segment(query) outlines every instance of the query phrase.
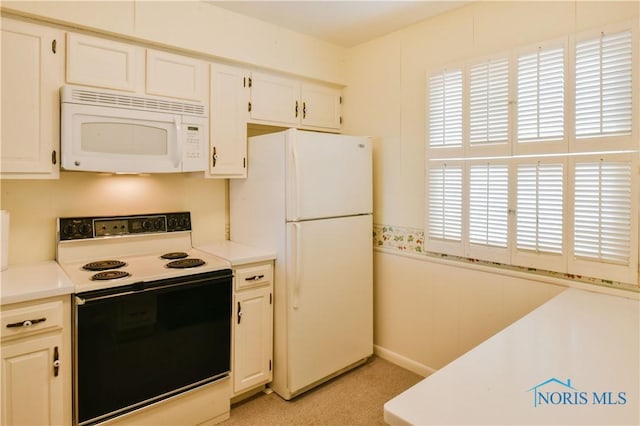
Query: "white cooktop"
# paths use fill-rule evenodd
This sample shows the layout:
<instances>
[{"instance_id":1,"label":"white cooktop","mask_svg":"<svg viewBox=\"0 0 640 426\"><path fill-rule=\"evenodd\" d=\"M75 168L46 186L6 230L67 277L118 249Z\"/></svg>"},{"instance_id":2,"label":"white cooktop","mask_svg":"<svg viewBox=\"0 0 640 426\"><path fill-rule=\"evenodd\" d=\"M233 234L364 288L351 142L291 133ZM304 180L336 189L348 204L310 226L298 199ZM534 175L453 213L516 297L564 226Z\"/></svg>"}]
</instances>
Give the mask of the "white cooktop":
<instances>
[{"instance_id":1,"label":"white cooktop","mask_svg":"<svg viewBox=\"0 0 640 426\"><path fill-rule=\"evenodd\" d=\"M632 299L573 289L568 289L515 323L385 404L383 417L390 425L499 425L571 425L584 424L605 425L640 424L640 301Z\"/></svg>"},{"instance_id":2,"label":"white cooktop","mask_svg":"<svg viewBox=\"0 0 640 426\"><path fill-rule=\"evenodd\" d=\"M75 286L75 292L78 293L106 288L111 288L141 282L147 282L174 277L207 272L230 268L229 262L203 251L191 248L182 251L190 258L202 259L206 264L190 268L170 268L166 266L173 259L163 259L160 253L143 255L123 256L113 256L106 258L101 258L64 263L61 263L61 267ZM130 276L111 280L101 281L92 280L92 276L99 272L82 269L84 265L91 261L99 261L101 260L119 260L126 262L124 266L113 270L128 272Z\"/></svg>"},{"instance_id":3,"label":"white cooktop","mask_svg":"<svg viewBox=\"0 0 640 426\"><path fill-rule=\"evenodd\" d=\"M192 247L191 232L179 232L155 233L82 239L59 242L57 248L57 260L63 270L75 286L76 293L116 287L131 284L226 269L232 267L228 261L212 254ZM125 266L112 270L128 272L131 276L103 281L96 281L91 278L99 271L90 271L83 268L87 263L114 260L125 262ZM161 255L175 252L185 252L188 258L195 258L203 260L206 264L190 268L169 268L165 266L174 259L163 259Z\"/></svg>"}]
</instances>

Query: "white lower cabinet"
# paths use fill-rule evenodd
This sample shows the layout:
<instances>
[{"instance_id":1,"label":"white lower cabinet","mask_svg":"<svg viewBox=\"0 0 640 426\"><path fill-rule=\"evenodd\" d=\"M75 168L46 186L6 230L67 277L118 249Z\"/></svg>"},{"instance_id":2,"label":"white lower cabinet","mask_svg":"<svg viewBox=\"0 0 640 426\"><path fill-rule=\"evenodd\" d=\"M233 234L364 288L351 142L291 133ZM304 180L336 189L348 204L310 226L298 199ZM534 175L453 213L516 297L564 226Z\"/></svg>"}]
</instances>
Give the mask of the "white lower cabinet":
<instances>
[{"instance_id":1,"label":"white lower cabinet","mask_svg":"<svg viewBox=\"0 0 640 426\"><path fill-rule=\"evenodd\" d=\"M1 425L67 425L71 423L71 385L70 314L70 304L68 297L64 298L2 306L2 350L1 385L2 389L1 418Z\"/></svg>"},{"instance_id":2,"label":"white lower cabinet","mask_svg":"<svg viewBox=\"0 0 640 426\"><path fill-rule=\"evenodd\" d=\"M233 317L233 395L236 396L268 383L272 380L273 324L273 295L272 262L245 265L235 268L234 302Z\"/></svg>"}]
</instances>

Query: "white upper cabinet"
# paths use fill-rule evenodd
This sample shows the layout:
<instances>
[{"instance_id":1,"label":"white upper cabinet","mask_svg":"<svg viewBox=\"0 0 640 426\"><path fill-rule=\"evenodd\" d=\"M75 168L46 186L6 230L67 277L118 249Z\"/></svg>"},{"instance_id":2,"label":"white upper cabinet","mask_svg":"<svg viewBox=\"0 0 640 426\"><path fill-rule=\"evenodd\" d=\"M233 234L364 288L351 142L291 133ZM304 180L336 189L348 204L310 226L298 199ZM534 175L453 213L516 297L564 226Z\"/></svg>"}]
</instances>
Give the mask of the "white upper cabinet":
<instances>
[{"instance_id":1,"label":"white upper cabinet","mask_svg":"<svg viewBox=\"0 0 640 426\"><path fill-rule=\"evenodd\" d=\"M301 106L299 98L300 92L300 83L296 80L259 72L253 72L251 75L251 93L250 118L254 121L262 121L273 123L295 125L299 123L300 110Z\"/></svg>"},{"instance_id":2,"label":"white upper cabinet","mask_svg":"<svg viewBox=\"0 0 640 426\"><path fill-rule=\"evenodd\" d=\"M189 57L145 48L141 46L95 37L72 33L67 33L68 50L66 78L67 83L112 89L203 102L208 102L208 64L204 61Z\"/></svg>"},{"instance_id":3,"label":"white upper cabinet","mask_svg":"<svg viewBox=\"0 0 640 426\"><path fill-rule=\"evenodd\" d=\"M57 178L59 174L59 88L64 83L64 37L61 31L24 22L2 18L1 76L1 123L1 178L29 179L36 178L44 179Z\"/></svg>"},{"instance_id":4,"label":"white upper cabinet","mask_svg":"<svg viewBox=\"0 0 640 426\"><path fill-rule=\"evenodd\" d=\"M211 64L210 128L209 177L245 178L247 173L246 162L247 130L249 93L248 82L248 74L245 69L219 64Z\"/></svg>"},{"instance_id":5,"label":"white upper cabinet","mask_svg":"<svg viewBox=\"0 0 640 426\"><path fill-rule=\"evenodd\" d=\"M165 52L148 49L146 56L147 61L146 72L146 92L149 94L196 101L206 102L208 94L207 77L208 64L201 60Z\"/></svg>"},{"instance_id":6,"label":"white upper cabinet","mask_svg":"<svg viewBox=\"0 0 640 426\"><path fill-rule=\"evenodd\" d=\"M67 62L66 79L68 83L135 92L140 92L144 90L144 48L137 46L105 39L72 33L67 33Z\"/></svg>"},{"instance_id":7,"label":"white upper cabinet","mask_svg":"<svg viewBox=\"0 0 640 426\"><path fill-rule=\"evenodd\" d=\"M251 77L250 120L255 123L305 128L314 130L339 131L341 126L341 91L331 86L304 82L294 79L261 72L252 72Z\"/></svg>"},{"instance_id":8,"label":"white upper cabinet","mask_svg":"<svg viewBox=\"0 0 640 426\"><path fill-rule=\"evenodd\" d=\"M341 129L341 91L338 89L317 84L307 83L301 83L301 90L302 111L301 120L302 127L317 128Z\"/></svg>"}]
</instances>

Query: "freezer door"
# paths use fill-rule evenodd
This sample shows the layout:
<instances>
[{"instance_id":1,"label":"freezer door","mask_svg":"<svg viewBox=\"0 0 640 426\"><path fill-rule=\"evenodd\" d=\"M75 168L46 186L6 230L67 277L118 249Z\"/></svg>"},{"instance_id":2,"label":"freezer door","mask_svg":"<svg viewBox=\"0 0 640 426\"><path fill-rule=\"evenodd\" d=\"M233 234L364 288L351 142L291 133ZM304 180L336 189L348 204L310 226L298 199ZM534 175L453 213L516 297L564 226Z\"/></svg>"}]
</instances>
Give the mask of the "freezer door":
<instances>
[{"instance_id":1,"label":"freezer door","mask_svg":"<svg viewBox=\"0 0 640 426\"><path fill-rule=\"evenodd\" d=\"M287 148L287 220L292 221L352 215L372 212L372 152L371 139L367 137L339 135L300 131L293 129L287 132L288 139Z\"/></svg>"},{"instance_id":2,"label":"freezer door","mask_svg":"<svg viewBox=\"0 0 640 426\"><path fill-rule=\"evenodd\" d=\"M287 304L288 388L292 394L350 365L371 355L373 350L373 308L371 215L348 217L287 224L288 245L287 262Z\"/></svg>"}]
</instances>

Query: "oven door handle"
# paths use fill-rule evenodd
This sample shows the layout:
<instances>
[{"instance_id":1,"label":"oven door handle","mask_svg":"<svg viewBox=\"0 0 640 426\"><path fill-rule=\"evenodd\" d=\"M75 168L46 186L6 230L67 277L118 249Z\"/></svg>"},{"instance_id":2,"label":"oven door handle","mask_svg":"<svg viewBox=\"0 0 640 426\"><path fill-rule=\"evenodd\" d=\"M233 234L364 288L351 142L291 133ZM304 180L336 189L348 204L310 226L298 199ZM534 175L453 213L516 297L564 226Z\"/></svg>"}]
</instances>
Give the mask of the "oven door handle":
<instances>
[{"instance_id":1,"label":"oven door handle","mask_svg":"<svg viewBox=\"0 0 640 426\"><path fill-rule=\"evenodd\" d=\"M167 289L177 287L181 287L195 285L202 283L209 283L212 279L215 280L229 278L225 275L219 275L214 278L210 277L206 277L198 279L191 279L187 282L181 281L169 283L162 285L157 285L147 286L142 282L120 287L120 289L115 291L104 294L92 295L76 295L75 298L76 306L81 306L90 302L102 300L139 293Z\"/></svg>"}]
</instances>

